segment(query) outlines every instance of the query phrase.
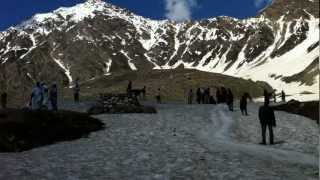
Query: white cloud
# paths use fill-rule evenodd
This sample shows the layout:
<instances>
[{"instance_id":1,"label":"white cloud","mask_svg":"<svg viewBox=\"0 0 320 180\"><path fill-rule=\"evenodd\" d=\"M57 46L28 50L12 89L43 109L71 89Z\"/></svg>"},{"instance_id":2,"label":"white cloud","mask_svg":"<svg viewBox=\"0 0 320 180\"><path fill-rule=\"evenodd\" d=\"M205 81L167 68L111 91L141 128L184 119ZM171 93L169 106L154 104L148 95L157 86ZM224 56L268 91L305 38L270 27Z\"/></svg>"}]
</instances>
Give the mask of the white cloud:
<instances>
[{"instance_id":1,"label":"white cloud","mask_svg":"<svg viewBox=\"0 0 320 180\"><path fill-rule=\"evenodd\" d=\"M263 5L271 2L273 0L254 0L254 3L257 8L259 8L263 6Z\"/></svg>"},{"instance_id":2,"label":"white cloud","mask_svg":"<svg viewBox=\"0 0 320 180\"><path fill-rule=\"evenodd\" d=\"M165 16L169 19L171 20L178 21L190 20L192 16L192 9L196 7L197 5L197 1L195 0L165 0L166 8L166 12Z\"/></svg>"}]
</instances>

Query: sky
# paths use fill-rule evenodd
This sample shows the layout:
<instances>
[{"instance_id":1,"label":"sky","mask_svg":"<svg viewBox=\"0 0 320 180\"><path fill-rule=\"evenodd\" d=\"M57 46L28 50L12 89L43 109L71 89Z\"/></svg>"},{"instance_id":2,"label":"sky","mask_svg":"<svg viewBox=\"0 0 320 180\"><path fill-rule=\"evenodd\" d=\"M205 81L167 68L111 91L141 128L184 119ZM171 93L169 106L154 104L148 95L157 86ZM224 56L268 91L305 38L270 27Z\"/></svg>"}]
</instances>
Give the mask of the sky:
<instances>
[{"instance_id":1,"label":"sky","mask_svg":"<svg viewBox=\"0 0 320 180\"><path fill-rule=\"evenodd\" d=\"M270 3L271 0L105 0L105 1L129 10L139 15L153 19L169 19L179 21L192 19L196 20L219 16L230 16L238 18L243 18L255 16L258 12L260 10ZM73 6L73 5L84 2L84 0L1 0L0 13L0 31L4 30L11 26L15 26L28 19L37 13L41 13L50 12L62 6L67 7Z\"/></svg>"}]
</instances>

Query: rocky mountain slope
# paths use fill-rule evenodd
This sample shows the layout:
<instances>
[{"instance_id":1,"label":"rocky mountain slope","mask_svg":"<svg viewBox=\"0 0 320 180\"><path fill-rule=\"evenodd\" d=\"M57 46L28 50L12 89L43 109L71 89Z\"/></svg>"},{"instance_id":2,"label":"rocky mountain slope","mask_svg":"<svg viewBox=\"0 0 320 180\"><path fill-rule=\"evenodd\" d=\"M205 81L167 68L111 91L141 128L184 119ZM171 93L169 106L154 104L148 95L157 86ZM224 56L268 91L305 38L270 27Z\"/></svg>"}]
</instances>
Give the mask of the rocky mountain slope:
<instances>
[{"instance_id":1,"label":"rocky mountain slope","mask_svg":"<svg viewBox=\"0 0 320 180\"><path fill-rule=\"evenodd\" d=\"M61 8L46 14L37 14L27 21L18 26L10 28L0 34L0 70L1 88L24 88L32 85L33 81L40 80L62 82L65 86L72 85L75 79L79 78L84 81L103 76L108 76L118 72L135 71L144 71L152 69L172 69L181 66L202 71L220 73L237 77L268 82L277 90L284 90L294 98L301 100L319 99L319 0L276 0L255 17L242 20L229 17L220 17L199 21L191 21L178 23L166 20L160 21L151 20L134 14L126 10L98 0L89 0L73 7Z\"/></svg>"}]
</instances>

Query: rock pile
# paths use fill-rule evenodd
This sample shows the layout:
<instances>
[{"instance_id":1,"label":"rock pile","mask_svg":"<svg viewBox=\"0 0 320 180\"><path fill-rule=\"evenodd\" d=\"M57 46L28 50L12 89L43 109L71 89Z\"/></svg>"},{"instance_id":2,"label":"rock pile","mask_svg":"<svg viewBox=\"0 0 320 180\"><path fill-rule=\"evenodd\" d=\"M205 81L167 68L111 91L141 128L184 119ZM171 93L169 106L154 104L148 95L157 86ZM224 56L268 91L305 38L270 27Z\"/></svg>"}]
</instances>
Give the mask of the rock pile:
<instances>
[{"instance_id":1,"label":"rock pile","mask_svg":"<svg viewBox=\"0 0 320 180\"><path fill-rule=\"evenodd\" d=\"M95 105L88 110L89 115L90 114L97 114L108 113L112 114L131 113L156 113L156 109L154 107L146 106L141 105L138 99L134 96L129 96L126 94L102 94L99 99L96 105Z\"/></svg>"}]
</instances>

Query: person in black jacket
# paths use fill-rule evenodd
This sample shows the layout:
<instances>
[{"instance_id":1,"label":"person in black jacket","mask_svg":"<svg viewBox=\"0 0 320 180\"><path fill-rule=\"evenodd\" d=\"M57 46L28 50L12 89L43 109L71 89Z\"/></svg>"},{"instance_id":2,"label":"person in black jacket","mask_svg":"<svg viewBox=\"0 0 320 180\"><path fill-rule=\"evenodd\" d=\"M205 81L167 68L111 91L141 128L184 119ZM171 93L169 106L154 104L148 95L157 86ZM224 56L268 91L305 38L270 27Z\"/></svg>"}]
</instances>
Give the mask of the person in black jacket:
<instances>
[{"instance_id":1,"label":"person in black jacket","mask_svg":"<svg viewBox=\"0 0 320 180\"><path fill-rule=\"evenodd\" d=\"M130 98L132 94L132 81L129 81L127 87L127 93Z\"/></svg>"},{"instance_id":2,"label":"person in black jacket","mask_svg":"<svg viewBox=\"0 0 320 180\"><path fill-rule=\"evenodd\" d=\"M210 88L206 88L204 91L204 104L209 104L210 102Z\"/></svg>"},{"instance_id":3,"label":"person in black jacket","mask_svg":"<svg viewBox=\"0 0 320 180\"><path fill-rule=\"evenodd\" d=\"M75 84L73 88L74 94L74 101L75 103L79 103L80 101L80 91L79 78L77 78L75 82Z\"/></svg>"},{"instance_id":4,"label":"person in black jacket","mask_svg":"<svg viewBox=\"0 0 320 180\"><path fill-rule=\"evenodd\" d=\"M141 91L143 96L143 100L146 100L146 87L145 85Z\"/></svg>"},{"instance_id":5,"label":"person in black jacket","mask_svg":"<svg viewBox=\"0 0 320 180\"><path fill-rule=\"evenodd\" d=\"M221 87L221 92L220 90L221 94L221 103L227 103L227 98L228 92L226 88L225 87Z\"/></svg>"},{"instance_id":6,"label":"person in black jacket","mask_svg":"<svg viewBox=\"0 0 320 180\"><path fill-rule=\"evenodd\" d=\"M211 95L210 98L209 104L217 104L215 99L214 96Z\"/></svg>"},{"instance_id":7,"label":"person in black jacket","mask_svg":"<svg viewBox=\"0 0 320 180\"><path fill-rule=\"evenodd\" d=\"M49 94L49 100L51 104L51 107L53 111L57 111L58 109L58 92L57 85L55 84L53 84L50 89Z\"/></svg>"},{"instance_id":8,"label":"person in black jacket","mask_svg":"<svg viewBox=\"0 0 320 180\"><path fill-rule=\"evenodd\" d=\"M265 88L264 93L264 102L268 101L268 105L270 103L270 99L272 95L272 93L269 93Z\"/></svg>"},{"instance_id":9,"label":"person in black jacket","mask_svg":"<svg viewBox=\"0 0 320 180\"><path fill-rule=\"evenodd\" d=\"M162 103L161 93L161 89L159 87L158 90L156 97L157 103L160 104Z\"/></svg>"},{"instance_id":10,"label":"person in black jacket","mask_svg":"<svg viewBox=\"0 0 320 180\"><path fill-rule=\"evenodd\" d=\"M4 109L6 109L7 105L7 93L5 92L4 91L1 95L1 107Z\"/></svg>"},{"instance_id":11,"label":"person in black jacket","mask_svg":"<svg viewBox=\"0 0 320 180\"><path fill-rule=\"evenodd\" d=\"M265 101L265 102L264 106L261 106L259 110L259 117L262 130L262 140L261 144L266 145L266 130L268 126L269 131L270 143L271 145L274 144L274 140L273 127L276 127L276 123L275 116L273 109L270 107L269 106L269 101Z\"/></svg>"},{"instance_id":12,"label":"person in black jacket","mask_svg":"<svg viewBox=\"0 0 320 180\"><path fill-rule=\"evenodd\" d=\"M216 94L217 104L220 104L221 102L221 94L219 86L216 91Z\"/></svg>"},{"instance_id":13,"label":"person in black jacket","mask_svg":"<svg viewBox=\"0 0 320 180\"><path fill-rule=\"evenodd\" d=\"M197 103L200 104L201 102L201 90L202 89L198 88L196 94L197 97L196 98Z\"/></svg>"},{"instance_id":14,"label":"person in black jacket","mask_svg":"<svg viewBox=\"0 0 320 180\"><path fill-rule=\"evenodd\" d=\"M228 106L230 111L234 111L233 110L234 96L231 90L232 89L228 89L227 91L226 98L226 102Z\"/></svg>"},{"instance_id":15,"label":"person in black jacket","mask_svg":"<svg viewBox=\"0 0 320 180\"><path fill-rule=\"evenodd\" d=\"M247 107L247 103L248 97L251 101L251 95L250 97L249 93L244 93L240 100L240 108L242 115L248 116Z\"/></svg>"},{"instance_id":16,"label":"person in black jacket","mask_svg":"<svg viewBox=\"0 0 320 180\"><path fill-rule=\"evenodd\" d=\"M282 102L286 102L286 95L284 91L282 90L281 94Z\"/></svg>"}]
</instances>

